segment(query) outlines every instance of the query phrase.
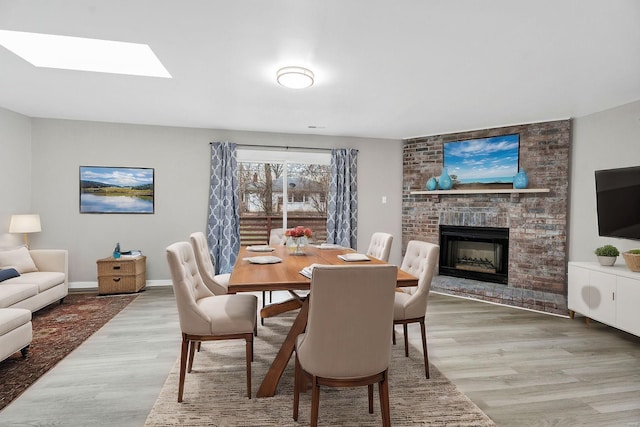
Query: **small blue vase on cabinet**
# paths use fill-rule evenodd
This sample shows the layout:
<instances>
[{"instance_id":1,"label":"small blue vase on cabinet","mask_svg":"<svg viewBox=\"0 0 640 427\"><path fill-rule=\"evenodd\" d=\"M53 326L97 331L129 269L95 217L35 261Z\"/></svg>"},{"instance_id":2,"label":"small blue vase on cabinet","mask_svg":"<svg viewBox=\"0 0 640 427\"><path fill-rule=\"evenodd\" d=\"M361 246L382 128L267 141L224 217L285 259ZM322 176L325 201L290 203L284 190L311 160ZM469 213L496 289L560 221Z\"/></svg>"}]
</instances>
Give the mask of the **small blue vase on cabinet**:
<instances>
[{"instance_id":1,"label":"small blue vase on cabinet","mask_svg":"<svg viewBox=\"0 0 640 427\"><path fill-rule=\"evenodd\" d=\"M528 178L526 173L523 169L519 169L521 170L515 175L513 183L513 188L516 189L523 189L527 188L528 184Z\"/></svg>"},{"instance_id":2,"label":"small blue vase on cabinet","mask_svg":"<svg viewBox=\"0 0 640 427\"><path fill-rule=\"evenodd\" d=\"M451 178L448 173L447 168L443 168L442 173L438 182L440 190L450 190L452 187L452 182Z\"/></svg>"},{"instance_id":3,"label":"small blue vase on cabinet","mask_svg":"<svg viewBox=\"0 0 640 427\"><path fill-rule=\"evenodd\" d=\"M437 182L435 178L436 177L432 177L427 181L426 186L426 187L428 191L432 191L436 189L437 187Z\"/></svg>"}]
</instances>

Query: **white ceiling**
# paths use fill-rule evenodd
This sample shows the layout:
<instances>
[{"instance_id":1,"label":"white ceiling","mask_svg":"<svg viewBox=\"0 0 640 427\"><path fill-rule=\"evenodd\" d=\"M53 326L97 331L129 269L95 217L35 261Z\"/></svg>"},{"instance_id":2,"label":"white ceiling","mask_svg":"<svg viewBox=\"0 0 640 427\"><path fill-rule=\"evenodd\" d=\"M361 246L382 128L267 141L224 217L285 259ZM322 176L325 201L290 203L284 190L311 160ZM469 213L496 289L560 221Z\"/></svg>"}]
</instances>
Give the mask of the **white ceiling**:
<instances>
[{"instance_id":1,"label":"white ceiling","mask_svg":"<svg viewBox=\"0 0 640 427\"><path fill-rule=\"evenodd\" d=\"M400 138L583 116L640 99L640 0L538 0L534 1L492 0L235 0L102 0L0 0L0 29L68 35L148 44L174 78L170 79L36 68L0 46L0 106L27 116L222 129L389 138ZM303 65L315 71L316 84L307 90L281 88L275 81L276 70L285 65Z\"/></svg>"}]
</instances>

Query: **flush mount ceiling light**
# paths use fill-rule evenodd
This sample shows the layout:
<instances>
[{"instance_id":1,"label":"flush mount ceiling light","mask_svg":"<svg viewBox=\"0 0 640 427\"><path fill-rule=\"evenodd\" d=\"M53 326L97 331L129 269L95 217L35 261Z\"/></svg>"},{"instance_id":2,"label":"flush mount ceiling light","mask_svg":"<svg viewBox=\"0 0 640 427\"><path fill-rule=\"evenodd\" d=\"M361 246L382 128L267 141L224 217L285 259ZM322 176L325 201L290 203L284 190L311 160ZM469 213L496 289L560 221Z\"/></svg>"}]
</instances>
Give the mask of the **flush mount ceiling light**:
<instances>
[{"instance_id":1,"label":"flush mount ceiling light","mask_svg":"<svg viewBox=\"0 0 640 427\"><path fill-rule=\"evenodd\" d=\"M277 80L280 85L294 89L300 89L312 86L314 82L314 75L312 71L302 67L292 66L284 67L277 71Z\"/></svg>"},{"instance_id":2,"label":"flush mount ceiling light","mask_svg":"<svg viewBox=\"0 0 640 427\"><path fill-rule=\"evenodd\" d=\"M45 34L14 31L0 30L0 44L36 67L40 67L131 75L170 78L172 77L156 56L148 45L133 43Z\"/></svg>"}]
</instances>

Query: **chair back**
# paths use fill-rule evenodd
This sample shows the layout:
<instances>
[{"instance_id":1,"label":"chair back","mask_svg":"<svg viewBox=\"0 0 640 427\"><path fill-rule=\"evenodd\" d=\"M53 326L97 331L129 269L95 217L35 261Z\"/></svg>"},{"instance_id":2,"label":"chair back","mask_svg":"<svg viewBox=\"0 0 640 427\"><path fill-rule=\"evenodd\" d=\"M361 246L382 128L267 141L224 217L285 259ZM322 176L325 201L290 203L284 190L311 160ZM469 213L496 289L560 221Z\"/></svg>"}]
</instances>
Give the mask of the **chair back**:
<instances>
[{"instance_id":1,"label":"chair back","mask_svg":"<svg viewBox=\"0 0 640 427\"><path fill-rule=\"evenodd\" d=\"M413 306L410 311L425 313L432 279L437 268L439 257L439 246L428 242L412 240L408 242L404 258L401 266L401 270L418 277L418 286L411 288L402 288L403 291L412 295L405 303L405 307Z\"/></svg>"},{"instance_id":2,"label":"chair back","mask_svg":"<svg viewBox=\"0 0 640 427\"><path fill-rule=\"evenodd\" d=\"M198 270L192 246L186 242L177 242L167 247L166 251L179 317L180 326L183 333L198 335L211 334L211 321L208 315L201 310L197 303L199 299L214 296L203 282Z\"/></svg>"},{"instance_id":3,"label":"chair back","mask_svg":"<svg viewBox=\"0 0 640 427\"><path fill-rule=\"evenodd\" d=\"M332 378L353 378L364 377L382 372L389 367L391 345L395 286L397 282L397 267L392 265L370 265L366 266L318 266L314 269L311 282L310 302L306 332L299 336L296 351L303 369L313 375Z\"/></svg>"},{"instance_id":4,"label":"chair back","mask_svg":"<svg viewBox=\"0 0 640 427\"><path fill-rule=\"evenodd\" d=\"M390 234L381 232L377 232L372 235L368 249L366 253L367 255L372 256L381 260L388 262L393 239L393 236Z\"/></svg>"},{"instance_id":5,"label":"chair back","mask_svg":"<svg viewBox=\"0 0 640 427\"><path fill-rule=\"evenodd\" d=\"M210 253L206 237L203 232L195 232L190 235L190 240L194 253L197 266L202 279L205 284L214 295L221 295L229 293L226 283L221 283L215 280L215 263Z\"/></svg>"},{"instance_id":6,"label":"chair back","mask_svg":"<svg viewBox=\"0 0 640 427\"><path fill-rule=\"evenodd\" d=\"M285 232L284 228L275 228L270 230L269 245L272 246L278 246L283 245L286 243L286 239Z\"/></svg>"}]
</instances>

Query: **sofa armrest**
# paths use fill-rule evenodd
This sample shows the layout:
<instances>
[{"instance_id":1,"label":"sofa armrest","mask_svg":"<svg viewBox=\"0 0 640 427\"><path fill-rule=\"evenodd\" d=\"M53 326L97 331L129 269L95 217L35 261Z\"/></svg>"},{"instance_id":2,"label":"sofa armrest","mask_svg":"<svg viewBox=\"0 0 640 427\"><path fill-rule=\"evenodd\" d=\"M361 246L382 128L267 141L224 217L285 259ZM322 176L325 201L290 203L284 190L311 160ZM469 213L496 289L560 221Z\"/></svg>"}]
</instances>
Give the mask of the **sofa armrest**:
<instances>
[{"instance_id":1,"label":"sofa armrest","mask_svg":"<svg viewBox=\"0 0 640 427\"><path fill-rule=\"evenodd\" d=\"M60 272L65 274L65 282L68 282L68 251L59 249L35 249L29 251L34 262L39 271L50 272Z\"/></svg>"}]
</instances>

